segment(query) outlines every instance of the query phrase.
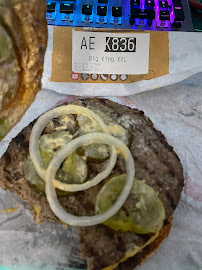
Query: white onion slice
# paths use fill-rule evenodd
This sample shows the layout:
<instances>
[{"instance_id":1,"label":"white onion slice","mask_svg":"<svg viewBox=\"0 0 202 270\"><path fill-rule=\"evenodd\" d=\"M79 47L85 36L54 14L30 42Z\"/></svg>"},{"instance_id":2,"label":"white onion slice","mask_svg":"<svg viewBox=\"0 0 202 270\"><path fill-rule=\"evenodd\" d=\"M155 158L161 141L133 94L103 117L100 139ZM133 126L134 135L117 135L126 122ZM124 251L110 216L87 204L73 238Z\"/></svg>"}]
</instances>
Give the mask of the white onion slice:
<instances>
[{"instance_id":1,"label":"white onion slice","mask_svg":"<svg viewBox=\"0 0 202 270\"><path fill-rule=\"evenodd\" d=\"M51 120L60 116L70 114L84 115L88 117L93 121L96 121L100 127L102 132L109 134L109 130L102 120L95 113L88 109L84 107L75 105L68 105L64 106L61 106L47 112L40 117L35 124L32 130L30 137L29 150L31 159L37 172L41 178L45 181L46 173L47 169L45 166L40 154L39 147L39 139L44 129L49 122ZM111 150L111 154L108 162L105 169L88 183L87 181L85 187L92 187L100 182L109 175L111 171L116 163L117 158L117 154L115 149L112 145ZM65 191L70 190L69 187L70 185L62 183L55 179L54 183L57 187L57 188ZM85 189L83 185L78 184L76 185L72 185L72 191L79 191Z\"/></svg>"},{"instance_id":2,"label":"white onion slice","mask_svg":"<svg viewBox=\"0 0 202 270\"><path fill-rule=\"evenodd\" d=\"M49 203L50 207L56 216L63 222L73 226L91 226L102 223L114 215L120 209L127 198L133 185L133 181L135 173L134 161L129 149L123 142L112 136L107 134L97 133L92 133L90 134L84 135L75 139L58 151L51 161L48 167L46 175L46 196ZM110 207L107 211L101 214L93 216L86 216L80 217L72 215L66 212L60 204L57 198L56 192L53 183L56 173L59 168L61 164L67 156L73 152L79 147L83 145L88 145L92 143L102 143L112 145L117 148L117 150L123 157L125 161L126 165L126 170L127 176L125 185L114 205Z\"/></svg>"}]
</instances>

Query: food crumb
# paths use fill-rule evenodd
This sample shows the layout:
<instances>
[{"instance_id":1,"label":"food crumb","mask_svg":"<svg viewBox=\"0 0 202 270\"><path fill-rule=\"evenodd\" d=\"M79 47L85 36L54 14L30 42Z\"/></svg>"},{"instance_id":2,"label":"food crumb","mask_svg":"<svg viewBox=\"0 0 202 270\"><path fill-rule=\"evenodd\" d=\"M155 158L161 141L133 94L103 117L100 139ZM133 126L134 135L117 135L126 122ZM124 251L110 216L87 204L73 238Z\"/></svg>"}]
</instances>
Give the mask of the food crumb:
<instances>
[{"instance_id":1,"label":"food crumb","mask_svg":"<svg viewBox=\"0 0 202 270\"><path fill-rule=\"evenodd\" d=\"M18 209L19 207L20 206L8 209L1 210L0 213L12 213Z\"/></svg>"},{"instance_id":2,"label":"food crumb","mask_svg":"<svg viewBox=\"0 0 202 270\"><path fill-rule=\"evenodd\" d=\"M65 223L59 220L58 222L64 225L65 228L68 228L68 224Z\"/></svg>"},{"instance_id":3,"label":"food crumb","mask_svg":"<svg viewBox=\"0 0 202 270\"><path fill-rule=\"evenodd\" d=\"M41 207L38 205L34 205L34 209L36 213L36 223L40 225L41 223L39 217L41 211Z\"/></svg>"}]
</instances>

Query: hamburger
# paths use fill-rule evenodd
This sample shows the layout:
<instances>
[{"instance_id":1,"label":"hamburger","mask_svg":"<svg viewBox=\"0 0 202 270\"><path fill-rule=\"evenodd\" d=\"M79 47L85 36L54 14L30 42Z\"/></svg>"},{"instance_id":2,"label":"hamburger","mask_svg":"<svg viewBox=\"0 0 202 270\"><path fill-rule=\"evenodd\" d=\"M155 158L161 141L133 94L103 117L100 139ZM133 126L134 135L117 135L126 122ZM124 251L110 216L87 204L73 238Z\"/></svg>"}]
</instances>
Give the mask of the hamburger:
<instances>
[{"instance_id":1,"label":"hamburger","mask_svg":"<svg viewBox=\"0 0 202 270\"><path fill-rule=\"evenodd\" d=\"M0 183L1 187L17 194L20 198L29 202L30 208L36 222L40 224L47 222L61 222L77 227L80 241L81 256L86 259L88 270L133 269L154 252L168 235L171 227L173 212L177 206L184 183L182 166L179 159L162 134L154 126L150 119L142 112L104 99L90 98L76 100L71 103L61 105L46 113L25 127L19 135L12 140L6 152L0 159Z\"/></svg>"},{"instance_id":2,"label":"hamburger","mask_svg":"<svg viewBox=\"0 0 202 270\"><path fill-rule=\"evenodd\" d=\"M0 0L0 140L8 133L17 122L21 119L25 112L33 101L37 93L41 88L41 80L43 69L44 58L47 42L46 2L45 0Z\"/></svg>"}]
</instances>

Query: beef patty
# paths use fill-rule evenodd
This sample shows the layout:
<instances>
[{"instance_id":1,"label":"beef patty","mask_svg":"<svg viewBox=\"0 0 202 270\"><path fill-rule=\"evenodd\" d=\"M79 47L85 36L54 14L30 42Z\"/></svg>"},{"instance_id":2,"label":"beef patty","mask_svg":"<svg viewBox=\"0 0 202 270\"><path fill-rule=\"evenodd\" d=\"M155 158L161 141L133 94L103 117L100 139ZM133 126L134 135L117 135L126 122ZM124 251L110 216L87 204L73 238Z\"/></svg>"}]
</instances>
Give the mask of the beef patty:
<instances>
[{"instance_id":1,"label":"beef patty","mask_svg":"<svg viewBox=\"0 0 202 270\"><path fill-rule=\"evenodd\" d=\"M134 158L136 171L135 175L138 179L143 181L154 189L165 207L166 217L163 227L158 238L151 244L132 258L125 262L120 264L117 269L132 269L153 251L167 235L171 226L169 222L178 203L183 186L183 171L179 159L173 150L168 144L161 132L155 129L149 118L142 112L104 99L93 98L76 100L72 104L88 107L89 106L94 107L107 114L112 118L120 125L127 129L131 133L130 150ZM6 152L0 160L0 184L3 189L8 189L14 192L21 198L28 201L30 205L30 209L38 222L54 221L58 220L52 212L44 194L38 193L29 186L24 174L24 163L29 153L29 139L34 121L28 126L15 138L11 142ZM118 262L124 257L126 252L130 247L135 245L140 246L145 244L151 236L151 234L142 235L131 232L115 231L104 225L100 224L95 226L79 228L79 232L81 244L81 254L87 259L88 269L93 270L98 270ZM86 215L94 215L94 208L96 195L105 181L113 176L124 173L123 159L119 159L110 176L100 184L87 190L58 198L61 204L69 213L79 216ZM102 169L102 165L88 164L91 177L96 174ZM54 120L44 132L51 132L59 122ZM69 124L65 129L72 132L73 126ZM40 212L37 215L36 206L40 206ZM127 200L131 200L129 195Z\"/></svg>"}]
</instances>

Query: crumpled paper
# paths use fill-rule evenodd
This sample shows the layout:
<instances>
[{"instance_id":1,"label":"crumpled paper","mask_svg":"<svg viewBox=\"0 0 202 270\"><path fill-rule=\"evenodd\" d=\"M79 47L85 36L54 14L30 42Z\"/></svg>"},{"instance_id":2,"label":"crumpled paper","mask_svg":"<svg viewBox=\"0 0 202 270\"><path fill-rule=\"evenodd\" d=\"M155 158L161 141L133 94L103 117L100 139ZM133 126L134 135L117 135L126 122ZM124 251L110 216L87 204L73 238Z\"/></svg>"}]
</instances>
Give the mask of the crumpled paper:
<instances>
[{"instance_id":1,"label":"crumpled paper","mask_svg":"<svg viewBox=\"0 0 202 270\"><path fill-rule=\"evenodd\" d=\"M148 117L152 120L156 128L160 130L166 137L170 145L173 146L182 163L184 171L185 184L179 204L173 216L173 225L169 235L152 257L136 268L138 270L154 270L158 269L171 270L198 270L202 269L202 161L202 73L199 73L179 83L150 91L127 97L109 97L114 101L135 108L143 110ZM66 228L62 224L48 223L41 226L34 223L32 216L29 211L29 206L14 195L7 191L0 190L0 210L12 208L18 206L19 208L12 213L0 213L0 265L5 265L13 268L10 269L21 269L25 270L40 269L63 270L86 269L86 265L79 255L79 241L75 228L70 227ZM38 94L36 99L27 112L20 123L16 126L0 144L0 156L5 152L9 142L15 136L31 121L42 113L59 102L64 101L73 100L75 96L69 96L61 95L49 90L43 90Z\"/></svg>"},{"instance_id":2,"label":"crumpled paper","mask_svg":"<svg viewBox=\"0 0 202 270\"><path fill-rule=\"evenodd\" d=\"M60 83L50 82L52 66L53 35L53 27L49 25L48 32L49 30L48 46L45 57L44 71L42 83L44 89L54 90L59 93L71 95L104 96L127 96L139 93L168 85L179 82L199 72L202 72L202 33L178 32L169 32L169 74L161 77L149 80L145 80L128 84L109 84L105 83L105 84L98 83L95 88L93 83Z\"/></svg>"}]
</instances>

